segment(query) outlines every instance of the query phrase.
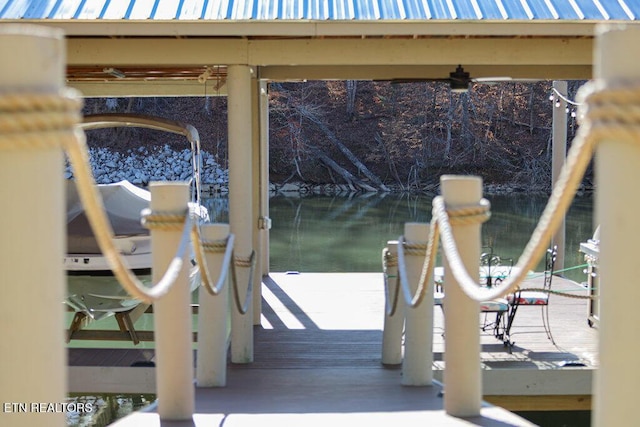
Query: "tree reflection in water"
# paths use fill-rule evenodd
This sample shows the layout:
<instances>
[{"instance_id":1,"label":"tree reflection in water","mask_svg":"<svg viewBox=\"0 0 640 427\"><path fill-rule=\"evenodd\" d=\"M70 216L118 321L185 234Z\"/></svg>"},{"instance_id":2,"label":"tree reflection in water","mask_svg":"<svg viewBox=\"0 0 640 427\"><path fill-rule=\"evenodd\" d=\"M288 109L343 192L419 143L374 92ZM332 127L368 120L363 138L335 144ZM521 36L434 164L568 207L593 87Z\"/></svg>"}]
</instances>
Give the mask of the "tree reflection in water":
<instances>
[{"instance_id":1,"label":"tree reflection in water","mask_svg":"<svg viewBox=\"0 0 640 427\"><path fill-rule=\"evenodd\" d=\"M432 196L403 194L380 194L371 193L363 195L294 197L278 195L271 198L269 215L272 220L272 228L270 232L270 271L328 272L362 272L381 271L381 252L387 241L397 239L403 232L404 222L428 222L431 218L431 204ZM511 194L512 195L486 196L492 204L492 218L483 225L482 240L483 245L491 245L496 253L504 257L517 259L522 252L547 202L547 197L543 195ZM592 221L593 198L589 195L576 197L568 213L566 223L566 245L565 268L583 264L583 260L578 251L579 243L592 236L594 228ZM213 218L226 223L228 217L226 199L217 199L216 203L207 203ZM581 269L567 272L568 277L577 281L585 280Z\"/></svg>"}]
</instances>

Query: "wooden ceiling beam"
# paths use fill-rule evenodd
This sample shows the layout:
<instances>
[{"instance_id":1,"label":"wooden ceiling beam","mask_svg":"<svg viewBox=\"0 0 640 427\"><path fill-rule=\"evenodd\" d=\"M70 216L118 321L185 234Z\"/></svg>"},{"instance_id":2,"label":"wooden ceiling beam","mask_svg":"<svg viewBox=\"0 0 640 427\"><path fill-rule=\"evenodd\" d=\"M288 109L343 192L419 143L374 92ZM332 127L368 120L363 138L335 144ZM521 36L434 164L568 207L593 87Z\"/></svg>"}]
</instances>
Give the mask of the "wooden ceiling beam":
<instances>
[{"instance_id":1,"label":"wooden ceiling beam","mask_svg":"<svg viewBox=\"0 0 640 427\"><path fill-rule=\"evenodd\" d=\"M83 86L85 92L94 96L115 96L128 93L132 96L154 96L155 91L166 96L204 96L204 85L198 83L198 73L209 68L222 75L227 65L242 64L256 66L261 79L283 81L337 79L378 80L444 78L460 63L473 78L488 77L503 77L557 80L590 80L592 73L593 39L588 37L497 38L483 37L467 38L454 37L450 38L369 38L365 39L315 38L266 39L174 38L68 38L68 76L70 85ZM125 79L102 73L106 67L125 71ZM220 86L220 78L207 87ZM223 87L211 91L223 95ZM108 85L102 90L98 89L101 81ZM215 75L206 81L216 80Z\"/></svg>"},{"instance_id":2,"label":"wooden ceiling beam","mask_svg":"<svg viewBox=\"0 0 640 427\"><path fill-rule=\"evenodd\" d=\"M205 39L162 39L158 38L86 39L68 38L68 66L143 67L191 67L234 64L263 65L438 65L462 64L490 66L494 64L503 65L592 65L593 38L490 38L380 39L297 39L275 40Z\"/></svg>"}]
</instances>

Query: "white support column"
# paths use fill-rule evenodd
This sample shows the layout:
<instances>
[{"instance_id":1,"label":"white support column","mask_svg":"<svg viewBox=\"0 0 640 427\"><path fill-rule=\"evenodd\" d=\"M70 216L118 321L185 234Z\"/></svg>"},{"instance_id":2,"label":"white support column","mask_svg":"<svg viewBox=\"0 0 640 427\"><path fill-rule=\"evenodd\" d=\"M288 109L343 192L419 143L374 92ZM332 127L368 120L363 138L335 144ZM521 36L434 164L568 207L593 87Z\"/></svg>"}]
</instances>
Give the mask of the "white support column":
<instances>
[{"instance_id":1,"label":"white support column","mask_svg":"<svg viewBox=\"0 0 640 427\"><path fill-rule=\"evenodd\" d=\"M431 385L433 380L433 309L434 305L433 280L432 274L427 280L429 284L428 290L421 304L416 308L405 307L405 352L402 370L402 385L420 386ZM429 223L405 223L404 234L407 242L415 244L426 244L429 237ZM417 291L420 276L425 257L407 254L405 258L407 277L411 285L412 294Z\"/></svg>"},{"instance_id":2,"label":"white support column","mask_svg":"<svg viewBox=\"0 0 640 427\"><path fill-rule=\"evenodd\" d=\"M10 404L12 412L19 411L11 403L26 403L27 413L21 413L2 413L3 425L20 426L48 425L65 426L65 413L33 413L30 402L63 403L66 398L66 352L64 342L64 314L63 303L66 292L66 285L62 264L65 251L65 199L62 173L64 162L61 147L30 148L25 143L25 147L0 151L0 198L2 205L2 220L0 224L0 270L2 274L2 289L0 301L0 323L2 327L2 339L0 343L0 404ZM66 48L62 31L33 26L0 24L0 79L0 93L13 94L24 92L44 95L57 94L64 85Z\"/></svg>"},{"instance_id":3,"label":"white support column","mask_svg":"<svg viewBox=\"0 0 640 427\"><path fill-rule=\"evenodd\" d=\"M187 250L183 257L183 265L176 280L169 292L154 303L154 322L156 357L156 377L158 401L158 413L161 420L187 420L192 418L195 402L192 335L191 294L188 277L190 265L189 254ZM157 283L161 279L172 260L180 242L182 230L151 229L151 246L153 263L152 270L153 283ZM187 183L169 182L152 182L149 186L151 193L151 208L153 212L180 212L186 210L189 199L189 187Z\"/></svg>"},{"instance_id":4,"label":"white support column","mask_svg":"<svg viewBox=\"0 0 640 427\"><path fill-rule=\"evenodd\" d=\"M269 107L268 84L266 80L260 80L260 147L259 151L260 155L260 211L261 223L260 232L262 236L261 242L262 244L260 250L262 271L261 276L268 275L270 271L270 259L269 244L271 221L269 214L269 115Z\"/></svg>"},{"instance_id":5,"label":"white support column","mask_svg":"<svg viewBox=\"0 0 640 427\"><path fill-rule=\"evenodd\" d=\"M399 288L399 284L397 278L398 273L397 262L391 262L387 266L386 272L387 288L387 293L386 298L389 298L388 304L393 305L396 298L395 307L395 312L390 316L385 311L382 342L382 363L386 365L397 365L402 363L402 338L404 323L404 304L402 295ZM396 261L398 241L387 241L387 248L389 257Z\"/></svg>"},{"instance_id":6,"label":"white support column","mask_svg":"<svg viewBox=\"0 0 640 427\"><path fill-rule=\"evenodd\" d=\"M252 232L253 236L253 247L257 250L255 272L253 278L253 321L254 325L260 325L261 321L261 306L262 294L261 290L262 282L263 259L261 251L263 246L263 234L261 228L262 224L261 217L261 181L262 177L261 150L261 136L262 132L261 125L261 107L260 80L252 77L251 84L252 106L251 114L252 126L252 180L253 192L252 196L253 216L253 227Z\"/></svg>"},{"instance_id":7,"label":"white support column","mask_svg":"<svg viewBox=\"0 0 640 427\"><path fill-rule=\"evenodd\" d=\"M227 276L226 283L218 295L211 295L204 286L199 286L198 337L198 342L196 375L198 387L226 386L227 358L227 353L229 345L230 330L229 311L229 276ZM224 266L222 264L224 257L224 252L207 252L206 259L210 277L214 286L217 281ZM216 241L228 238L229 234L229 226L225 224L206 224L201 227L204 240Z\"/></svg>"},{"instance_id":8,"label":"white support column","mask_svg":"<svg viewBox=\"0 0 640 427\"><path fill-rule=\"evenodd\" d=\"M227 81L228 91L228 139L229 161L229 214L231 231L235 236L235 256L246 260L250 255L253 249L253 231L256 226L254 219L253 203L252 166L252 122L251 68L245 65L230 65L228 69ZM253 361L253 310L250 306L244 315L234 308L232 314L231 360L235 363L249 363ZM236 266L240 298L244 298L248 288L250 268L243 266Z\"/></svg>"},{"instance_id":9,"label":"white support column","mask_svg":"<svg viewBox=\"0 0 640 427\"><path fill-rule=\"evenodd\" d=\"M448 260L444 256L444 294L445 340L444 407L447 414L459 417L477 416L480 412L482 392L482 383L480 357L479 316L480 312L479 303L469 298L460 288L450 270ZM447 208L453 208L479 204L482 196L482 181L480 177L446 175L441 177L441 189ZM479 265L481 242L481 224L451 226L463 262L471 277L479 282Z\"/></svg>"},{"instance_id":10,"label":"white support column","mask_svg":"<svg viewBox=\"0 0 640 427\"><path fill-rule=\"evenodd\" d=\"M552 185L555 185L559 176L566 159L567 145L567 129L568 117L566 112L567 104L565 100L567 97L567 81L553 81L553 88L563 96L561 97L554 93L557 100L553 106L552 137ZM553 244L558 246L558 252L554 269L559 270L564 269L565 251L565 219L564 219L553 237Z\"/></svg>"},{"instance_id":11,"label":"white support column","mask_svg":"<svg viewBox=\"0 0 640 427\"><path fill-rule=\"evenodd\" d=\"M640 350L640 312L636 306L639 299L637 246L640 241L640 230L637 213L640 209L640 193L637 186L640 181L640 140L632 143L612 139L601 141L597 149L596 162L596 215L600 220L600 243L599 276L602 286L600 296L599 352L600 366L595 374L594 425L603 427L629 424L630 417L638 408L637 388L640 380L640 370L637 366L637 355ZM640 65L637 60L640 55L640 27L607 26L599 28L595 46L594 65L594 77L606 81L628 80L640 84Z\"/></svg>"}]
</instances>

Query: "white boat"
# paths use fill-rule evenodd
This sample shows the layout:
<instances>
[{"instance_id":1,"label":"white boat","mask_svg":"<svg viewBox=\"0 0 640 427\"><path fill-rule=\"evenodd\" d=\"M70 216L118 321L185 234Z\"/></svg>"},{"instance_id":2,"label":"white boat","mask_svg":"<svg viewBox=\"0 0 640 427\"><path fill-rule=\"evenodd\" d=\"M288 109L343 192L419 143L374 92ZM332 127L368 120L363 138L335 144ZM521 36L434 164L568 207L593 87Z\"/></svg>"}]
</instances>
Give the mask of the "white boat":
<instances>
[{"instance_id":1,"label":"white boat","mask_svg":"<svg viewBox=\"0 0 640 427\"><path fill-rule=\"evenodd\" d=\"M74 182L68 181L66 194L67 216L67 251L64 260L64 266L67 276L67 297L65 302L83 317L97 320L113 314L128 312L139 305L140 301L129 296L114 276L106 259L101 252L86 215ZM116 183L97 185L105 206L105 210L114 232L114 243L136 276L145 284L151 284L151 244L149 230L142 226L140 220L140 212L150 205L150 192L138 187L127 181L121 181ZM81 126L86 130L99 128L129 126L151 128L185 135L191 145L193 171L192 200L189 204L190 211L196 215L203 223L209 220L207 209L199 204L200 197L199 156L199 141L197 131L192 126L162 119L136 115L110 115L87 116ZM190 272L190 283L193 291L200 283L200 276L198 267L193 260Z\"/></svg>"}]
</instances>

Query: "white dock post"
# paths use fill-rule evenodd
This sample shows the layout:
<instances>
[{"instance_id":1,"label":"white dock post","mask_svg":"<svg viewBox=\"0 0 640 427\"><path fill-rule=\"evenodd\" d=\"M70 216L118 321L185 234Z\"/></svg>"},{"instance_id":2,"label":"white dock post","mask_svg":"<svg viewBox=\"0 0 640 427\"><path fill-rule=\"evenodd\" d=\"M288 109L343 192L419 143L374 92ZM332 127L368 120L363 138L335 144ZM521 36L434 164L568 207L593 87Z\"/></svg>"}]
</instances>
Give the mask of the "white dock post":
<instances>
[{"instance_id":1,"label":"white dock post","mask_svg":"<svg viewBox=\"0 0 640 427\"><path fill-rule=\"evenodd\" d=\"M154 303L154 322L156 357L156 376L158 403L158 413L161 420L191 420L195 406L194 373L193 365L191 297L188 275L191 264L188 250L183 257L183 265L176 280L169 292ZM187 183L173 182L152 182L149 186L151 193L151 208L153 212L161 213L166 212L173 213L185 210L189 199L189 187ZM151 244L153 264L152 275L154 284L159 281L174 257L181 238L182 230L151 229Z\"/></svg>"},{"instance_id":2,"label":"white dock post","mask_svg":"<svg viewBox=\"0 0 640 427\"><path fill-rule=\"evenodd\" d=\"M637 356L640 349L640 311L636 308L639 299L637 247L640 240L640 226L637 218L640 207L640 193L637 186L640 181L640 141L631 142L618 140L612 139L601 141L597 148L596 163L597 180L596 205L596 216L600 221L600 282L603 286L600 295L599 351L600 365L595 374L594 426L628 425L638 406L637 388L640 383L640 370L637 366ZM605 81L628 80L636 84L640 83L640 65L637 60L640 55L640 27L605 26L600 27L596 39L594 62L594 77Z\"/></svg>"},{"instance_id":3,"label":"white dock post","mask_svg":"<svg viewBox=\"0 0 640 427\"><path fill-rule=\"evenodd\" d=\"M258 121L256 125L258 129L258 143L256 149L257 170L259 171L256 182L256 209L258 221L258 232L255 247L258 252L260 270L256 269L254 283L254 317L253 321L254 325L260 325L262 321L262 278L270 273L270 258L269 245L271 222L269 215L269 112L268 82L264 80L257 80L258 106Z\"/></svg>"},{"instance_id":4,"label":"white dock post","mask_svg":"<svg viewBox=\"0 0 640 427\"><path fill-rule=\"evenodd\" d=\"M556 94L558 107L554 101L553 111L552 132L552 186L554 186L560 175L560 172L566 160L567 146L567 112L566 114L567 103L564 99ZM566 215L553 237L553 244L558 246L557 258L554 266L555 270L563 270L565 263L566 219ZM567 95L567 81L553 81L553 88L565 98Z\"/></svg>"},{"instance_id":5,"label":"white dock post","mask_svg":"<svg viewBox=\"0 0 640 427\"><path fill-rule=\"evenodd\" d=\"M386 365L397 365L402 363L402 336L404 324L404 304L401 290L396 288L400 286L397 280L398 271L397 267L397 263L393 262L387 265L387 294L386 298L389 298L388 304L394 304L394 295L397 295L396 307L393 315L388 315L385 310L382 343L382 363ZM397 260L397 251L398 241L387 241L387 248L390 258Z\"/></svg>"},{"instance_id":6,"label":"white dock post","mask_svg":"<svg viewBox=\"0 0 640 427\"><path fill-rule=\"evenodd\" d=\"M482 391L481 367L480 363L479 304L464 293L451 273L449 263L444 256L444 282L445 296L444 300L445 336L444 407L447 414L459 417L476 416L480 414ZM479 205L482 195L482 181L480 177L444 175L441 179L441 190L447 208ZM481 224L451 226L463 262L471 277L479 283L479 265L481 242Z\"/></svg>"},{"instance_id":7,"label":"white dock post","mask_svg":"<svg viewBox=\"0 0 640 427\"><path fill-rule=\"evenodd\" d=\"M228 69L227 81L228 87L228 133L229 169L229 214L231 231L235 236L235 257L245 259L249 257L253 249L253 231L256 226L254 219L252 205L253 196L252 175L252 122L251 67L244 65L230 65ZM253 361L253 310L250 306L246 313L242 315L235 307L232 311L231 359L233 363L249 363ZM248 288L250 268L246 266L236 265L240 299L244 297Z\"/></svg>"},{"instance_id":8,"label":"white dock post","mask_svg":"<svg viewBox=\"0 0 640 427\"><path fill-rule=\"evenodd\" d=\"M211 295L204 286L200 286L199 291L198 334L196 375L198 387L226 386L227 354L230 330L229 317L229 275L227 275L227 282L218 295ZM225 224L206 224L201 228L204 239L211 241L221 240L229 237L229 226ZM206 259L213 287L224 266L222 264L224 257L224 252L207 252Z\"/></svg>"},{"instance_id":9,"label":"white dock post","mask_svg":"<svg viewBox=\"0 0 640 427\"><path fill-rule=\"evenodd\" d=\"M255 270L253 277L253 299L252 303L253 317L253 325L261 325L262 303L262 279L264 267L264 258L262 252L264 248L264 225L268 222L263 219L268 216L268 204L266 214L263 214L263 187L269 183L264 184L264 169L268 170L268 163L263 162L263 153L264 137L263 133L265 98L262 93L262 81L252 76L251 82L252 110L251 118L252 122L252 183L253 193L252 197L253 217L252 223L253 245L257 252ZM267 270L268 268L268 257L267 259ZM268 132L268 126L265 131Z\"/></svg>"},{"instance_id":10,"label":"white dock post","mask_svg":"<svg viewBox=\"0 0 640 427\"><path fill-rule=\"evenodd\" d=\"M0 402L13 413L2 412L3 425L20 426L48 425L65 426L65 413L38 413L31 407L31 403L64 403L66 398L66 354L64 340L64 313L63 304L66 294L66 284L62 264L65 251L65 199L62 173L64 161L62 148L52 143L49 147L13 147L0 153L0 199L2 203L2 220L0 224L0 270L2 274L2 297L0 301L0 312L3 334L0 343ZM2 94L10 95L20 93L57 95L64 85L66 58L64 35L61 31L36 26L3 24L0 29L0 86ZM26 404L24 413L15 404Z\"/></svg>"},{"instance_id":11,"label":"white dock post","mask_svg":"<svg viewBox=\"0 0 640 427\"><path fill-rule=\"evenodd\" d=\"M420 386L431 385L433 380L433 309L434 305L433 280L432 274L427 280L429 284L428 290L423 300L419 306L412 308L405 306L404 310L405 316L405 351L402 369L402 385ZM425 256L410 255L406 253L405 260L407 276L411 286L412 293L416 293ZM429 224L423 223L406 223L404 227L404 235L407 242L426 245L429 237Z\"/></svg>"},{"instance_id":12,"label":"white dock post","mask_svg":"<svg viewBox=\"0 0 640 427\"><path fill-rule=\"evenodd\" d=\"M269 215L269 195L270 191L269 186L269 104L268 83L264 80L260 80L259 84L260 94L260 197L260 222L261 246L259 251L261 258L261 276L269 275L270 270L270 258L269 245L271 222Z\"/></svg>"}]
</instances>

